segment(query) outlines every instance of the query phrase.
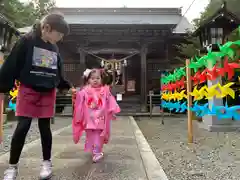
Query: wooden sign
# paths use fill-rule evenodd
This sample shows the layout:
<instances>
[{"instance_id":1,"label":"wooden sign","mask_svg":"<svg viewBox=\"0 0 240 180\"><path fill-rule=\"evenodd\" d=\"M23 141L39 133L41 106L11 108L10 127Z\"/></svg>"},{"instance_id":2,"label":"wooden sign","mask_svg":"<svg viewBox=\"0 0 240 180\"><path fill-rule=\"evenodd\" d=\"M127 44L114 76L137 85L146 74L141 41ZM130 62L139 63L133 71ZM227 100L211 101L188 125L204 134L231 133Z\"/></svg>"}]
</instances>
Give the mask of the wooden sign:
<instances>
[{"instance_id":1,"label":"wooden sign","mask_svg":"<svg viewBox=\"0 0 240 180\"><path fill-rule=\"evenodd\" d=\"M132 92L136 91L135 90L135 84L136 84L135 80L129 80L127 84L127 91Z\"/></svg>"}]
</instances>

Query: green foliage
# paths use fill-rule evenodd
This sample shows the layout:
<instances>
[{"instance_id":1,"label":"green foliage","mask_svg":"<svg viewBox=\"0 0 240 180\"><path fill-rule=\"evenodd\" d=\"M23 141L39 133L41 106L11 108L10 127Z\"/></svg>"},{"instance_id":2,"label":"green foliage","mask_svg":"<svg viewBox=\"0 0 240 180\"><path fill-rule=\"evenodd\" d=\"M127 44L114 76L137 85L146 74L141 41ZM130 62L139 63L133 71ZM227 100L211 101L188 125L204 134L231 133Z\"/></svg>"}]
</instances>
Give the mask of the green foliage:
<instances>
[{"instance_id":1,"label":"green foliage","mask_svg":"<svg viewBox=\"0 0 240 180\"><path fill-rule=\"evenodd\" d=\"M188 36L188 38L186 38L186 41L187 42L183 43L176 45L175 46L179 52L181 57L186 58L190 58L198 54L199 54L200 44L199 39L194 37L195 38Z\"/></svg>"},{"instance_id":2,"label":"green foliage","mask_svg":"<svg viewBox=\"0 0 240 180\"><path fill-rule=\"evenodd\" d=\"M49 10L50 9L55 6L55 1L53 0L32 0L28 3L22 3L18 0L1 0L2 2L0 3L1 5L0 12L7 17L10 21L14 23L14 24L17 28L21 27L25 27L33 24L36 20L37 19L39 19L46 14Z\"/></svg>"}]
</instances>

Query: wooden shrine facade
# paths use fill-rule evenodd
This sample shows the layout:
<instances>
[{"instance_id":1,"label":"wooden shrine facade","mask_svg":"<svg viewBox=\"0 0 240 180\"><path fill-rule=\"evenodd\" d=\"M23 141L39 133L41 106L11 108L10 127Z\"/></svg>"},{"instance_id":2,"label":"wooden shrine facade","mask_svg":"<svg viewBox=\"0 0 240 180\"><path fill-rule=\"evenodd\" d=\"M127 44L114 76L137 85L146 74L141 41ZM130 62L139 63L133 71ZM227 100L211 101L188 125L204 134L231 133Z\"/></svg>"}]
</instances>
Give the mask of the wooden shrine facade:
<instances>
[{"instance_id":1,"label":"wooden shrine facade","mask_svg":"<svg viewBox=\"0 0 240 180\"><path fill-rule=\"evenodd\" d=\"M64 70L67 78L77 86L81 83L81 76L85 68L100 67L102 58L108 61L122 59L125 63L122 63L123 81L124 90L123 94L127 95L136 94L140 95L141 103L144 107L146 104L148 91L155 88L160 89L160 71L173 68L179 65L179 62L174 61L174 56L176 52L173 45L183 39L187 29L191 28L191 26L185 17L182 16L181 9L175 8L87 8L57 8L52 10L63 13L66 20L70 25L71 30L70 35L65 38L59 45L60 51L64 59ZM128 91L130 82L135 82L134 87ZM130 58L124 59L126 57Z\"/></svg>"}]
</instances>

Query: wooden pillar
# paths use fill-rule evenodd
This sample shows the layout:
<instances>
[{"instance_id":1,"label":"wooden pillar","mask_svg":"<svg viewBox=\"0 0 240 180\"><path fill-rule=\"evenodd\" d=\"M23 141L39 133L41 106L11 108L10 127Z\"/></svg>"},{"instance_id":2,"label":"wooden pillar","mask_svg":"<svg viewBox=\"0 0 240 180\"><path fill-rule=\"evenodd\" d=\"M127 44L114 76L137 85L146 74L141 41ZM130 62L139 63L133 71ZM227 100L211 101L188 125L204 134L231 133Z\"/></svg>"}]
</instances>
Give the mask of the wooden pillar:
<instances>
[{"instance_id":1,"label":"wooden pillar","mask_svg":"<svg viewBox=\"0 0 240 180\"><path fill-rule=\"evenodd\" d=\"M0 46L4 45L4 26L2 25L0 25Z\"/></svg>"},{"instance_id":2,"label":"wooden pillar","mask_svg":"<svg viewBox=\"0 0 240 180\"><path fill-rule=\"evenodd\" d=\"M193 119L193 114L191 110L190 109L192 106L192 98L190 94L188 93L192 92L192 88L191 73L191 69L189 68L190 62L190 61L188 58L186 61L186 68L187 84L187 94L188 110L187 112L188 116L188 143L193 143L193 121L192 123Z\"/></svg>"},{"instance_id":3,"label":"wooden pillar","mask_svg":"<svg viewBox=\"0 0 240 180\"><path fill-rule=\"evenodd\" d=\"M143 112L147 110L147 93L148 95L147 90L147 72L146 74L147 68L147 45L142 45L140 53L141 59L141 111Z\"/></svg>"},{"instance_id":4,"label":"wooden pillar","mask_svg":"<svg viewBox=\"0 0 240 180\"><path fill-rule=\"evenodd\" d=\"M79 54L80 52L80 66L79 71L80 69L80 75L82 76L84 71L85 71L86 67L86 53L85 52L80 50ZM82 86L83 81L82 83L82 77L80 83Z\"/></svg>"}]
</instances>

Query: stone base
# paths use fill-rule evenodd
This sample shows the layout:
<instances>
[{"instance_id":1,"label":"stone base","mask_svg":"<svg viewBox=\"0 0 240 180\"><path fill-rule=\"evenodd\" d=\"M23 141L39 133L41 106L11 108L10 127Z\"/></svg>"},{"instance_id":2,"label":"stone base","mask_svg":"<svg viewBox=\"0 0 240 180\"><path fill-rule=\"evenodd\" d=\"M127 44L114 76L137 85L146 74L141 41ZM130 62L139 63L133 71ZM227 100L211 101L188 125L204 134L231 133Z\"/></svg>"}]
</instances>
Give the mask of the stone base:
<instances>
[{"instance_id":1,"label":"stone base","mask_svg":"<svg viewBox=\"0 0 240 180\"><path fill-rule=\"evenodd\" d=\"M199 127L207 130L213 132L231 132L240 130L240 121L235 121L231 119L219 119L215 116L207 115L202 118L204 120L201 122L199 122Z\"/></svg>"},{"instance_id":2,"label":"stone base","mask_svg":"<svg viewBox=\"0 0 240 180\"><path fill-rule=\"evenodd\" d=\"M160 111L160 106L153 106L152 113L159 113Z\"/></svg>"},{"instance_id":3,"label":"stone base","mask_svg":"<svg viewBox=\"0 0 240 180\"><path fill-rule=\"evenodd\" d=\"M239 124L235 124L221 125L207 125L202 122L198 122L198 127L201 128L205 129L211 132L229 132L240 131L240 126Z\"/></svg>"}]
</instances>

